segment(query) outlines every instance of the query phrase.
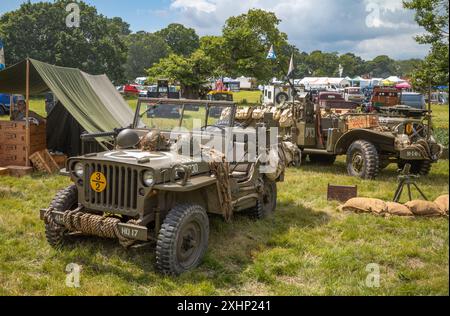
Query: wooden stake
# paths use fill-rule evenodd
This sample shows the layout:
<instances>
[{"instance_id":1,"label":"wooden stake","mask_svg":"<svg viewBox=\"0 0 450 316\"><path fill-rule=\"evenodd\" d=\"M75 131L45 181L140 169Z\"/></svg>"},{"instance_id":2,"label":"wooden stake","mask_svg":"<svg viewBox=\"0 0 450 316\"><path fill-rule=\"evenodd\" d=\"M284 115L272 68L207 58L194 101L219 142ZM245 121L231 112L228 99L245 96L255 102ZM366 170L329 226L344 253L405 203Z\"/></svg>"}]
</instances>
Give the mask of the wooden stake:
<instances>
[{"instance_id":1,"label":"wooden stake","mask_svg":"<svg viewBox=\"0 0 450 316\"><path fill-rule=\"evenodd\" d=\"M29 96L30 98L29 92L30 86L29 88L30 66L30 61L31 60L27 59L26 68L26 133L25 137L26 139L26 166L29 167L30 165L29 159L30 149L30 130L29 111Z\"/></svg>"}]
</instances>

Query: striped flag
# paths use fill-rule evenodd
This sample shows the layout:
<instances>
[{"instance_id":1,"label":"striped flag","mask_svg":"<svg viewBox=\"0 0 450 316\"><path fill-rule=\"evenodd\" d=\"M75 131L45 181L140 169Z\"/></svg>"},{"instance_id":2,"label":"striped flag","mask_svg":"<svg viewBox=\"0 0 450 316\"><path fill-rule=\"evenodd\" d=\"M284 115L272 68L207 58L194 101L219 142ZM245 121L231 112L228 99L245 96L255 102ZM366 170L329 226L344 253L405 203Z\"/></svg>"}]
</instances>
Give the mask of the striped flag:
<instances>
[{"instance_id":1,"label":"striped flag","mask_svg":"<svg viewBox=\"0 0 450 316\"><path fill-rule=\"evenodd\" d=\"M292 76L295 70L294 59L294 55L292 54L289 67L288 74L287 73L288 78Z\"/></svg>"},{"instance_id":2,"label":"striped flag","mask_svg":"<svg viewBox=\"0 0 450 316\"><path fill-rule=\"evenodd\" d=\"M3 70L5 67L5 63L4 48L3 43L0 39L0 70Z\"/></svg>"}]
</instances>

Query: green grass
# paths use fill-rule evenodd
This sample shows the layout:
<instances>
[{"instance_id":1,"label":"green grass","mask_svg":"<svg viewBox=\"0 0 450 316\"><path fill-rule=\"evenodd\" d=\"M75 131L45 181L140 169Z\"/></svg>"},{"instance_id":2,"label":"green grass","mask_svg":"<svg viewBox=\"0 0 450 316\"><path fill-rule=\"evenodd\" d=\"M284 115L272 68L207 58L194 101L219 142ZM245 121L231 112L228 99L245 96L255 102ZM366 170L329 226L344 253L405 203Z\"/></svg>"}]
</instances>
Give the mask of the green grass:
<instances>
[{"instance_id":1,"label":"green grass","mask_svg":"<svg viewBox=\"0 0 450 316\"><path fill-rule=\"evenodd\" d=\"M58 252L46 244L43 224L39 219L39 209L47 207L56 191L70 184L66 177L37 175L21 179L0 177L0 295L306 295L449 295L448 218L429 219L389 218L342 213L337 210L339 203L326 201L327 184L358 185L360 195L391 200L396 186L396 174L394 166L385 170L378 181L364 181L346 176L343 159L339 159L335 166L325 168L307 164L299 169L289 169L285 182L279 185L277 216L257 223L241 215L235 217L232 223L226 223L220 218L212 218L209 249L203 264L199 268L180 277L164 277L154 271L154 254L152 248L127 251L121 248L117 242L92 238L78 238L70 245ZM435 166L431 175L420 179L418 184L431 199L448 192L449 161L441 161ZM82 266L81 286L78 290L65 287L65 268L68 263L76 263ZM366 267L372 263L380 264L382 285L378 288L365 287Z\"/></svg>"},{"instance_id":2,"label":"green grass","mask_svg":"<svg viewBox=\"0 0 450 316\"><path fill-rule=\"evenodd\" d=\"M178 277L161 276L154 269L154 248L125 251L114 241L91 238L77 238L65 248L58 251L49 247L45 239L43 223L39 219L39 209L47 207L56 192L70 184L68 178L57 176L35 175L23 178L0 177L0 295L399 295L449 295L449 224L447 218L383 218L370 215L360 215L338 212L338 203L326 201L327 184L357 185L360 196L391 200L397 185L395 165L384 170L377 181L364 181L347 176L343 157L332 167L323 167L307 164L299 169L289 169L284 183L279 184L278 208L275 217L257 222L239 214L230 224L217 217L211 218L211 239L204 263L196 270ZM430 176L419 179L418 184L431 200L442 194L448 194L449 161L441 161L434 166ZM81 264L81 288L75 289L66 287L66 266L71 263ZM365 285L367 265L374 263L380 266L381 276L379 288L370 288ZM435 123L448 129L448 107L438 107L434 112L438 118ZM42 114L43 104L33 100L32 108ZM136 100L129 100L132 106Z\"/></svg>"}]
</instances>

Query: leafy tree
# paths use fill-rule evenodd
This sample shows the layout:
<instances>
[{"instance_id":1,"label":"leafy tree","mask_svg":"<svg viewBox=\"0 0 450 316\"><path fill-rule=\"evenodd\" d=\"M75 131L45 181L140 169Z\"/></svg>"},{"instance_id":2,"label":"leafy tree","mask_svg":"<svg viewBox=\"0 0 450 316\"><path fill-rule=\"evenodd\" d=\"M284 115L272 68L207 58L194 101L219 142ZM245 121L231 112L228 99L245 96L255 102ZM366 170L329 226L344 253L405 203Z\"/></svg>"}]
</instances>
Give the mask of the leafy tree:
<instances>
[{"instance_id":1,"label":"leafy tree","mask_svg":"<svg viewBox=\"0 0 450 316\"><path fill-rule=\"evenodd\" d=\"M398 75L401 76L405 77L409 77L412 75L416 68L420 67L422 60L420 59L410 59L406 60L400 60L396 61L396 65L398 70Z\"/></svg>"},{"instance_id":2,"label":"leafy tree","mask_svg":"<svg viewBox=\"0 0 450 316\"><path fill-rule=\"evenodd\" d=\"M440 85L444 84L448 85L449 78L449 0L411 0L402 2L406 8L417 11L415 18L418 24L426 30L426 34L416 37L417 42L421 44L431 44L432 47L429 54L421 64L417 67L413 74L413 82L416 88L425 89L430 85Z\"/></svg>"},{"instance_id":3,"label":"leafy tree","mask_svg":"<svg viewBox=\"0 0 450 316\"><path fill-rule=\"evenodd\" d=\"M398 74L398 68L395 61L389 57L385 55L381 55L368 62L367 63L366 72L370 74L372 77L376 77L385 78L389 76Z\"/></svg>"},{"instance_id":4,"label":"leafy tree","mask_svg":"<svg viewBox=\"0 0 450 316\"><path fill-rule=\"evenodd\" d=\"M307 60L312 76L318 77L323 76L337 76L338 72L339 64L338 53L335 52L331 53L325 53L321 51L314 51L308 56Z\"/></svg>"},{"instance_id":5,"label":"leafy tree","mask_svg":"<svg viewBox=\"0 0 450 316\"><path fill-rule=\"evenodd\" d=\"M133 79L140 76L144 76L146 74L146 70L151 67L161 59L169 55L170 48L162 38L154 34L145 32L139 32L135 34L130 34L127 38L128 54L125 66L125 74L127 79Z\"/></svg>"},{"instance_id":6,"label":"leafy tree","mask_svg":"<svg viewBox=\"0 0 450 316\"><path fill-rule=\"evenodd\" d=\"M342 66L344 70L343 73L343 77L348 77L346 76L353 78L357 76L362 75L365 71L365 64L364 60L360 57L352 53L345 53L347 54L340 55L338 59L338 63Z\"/></svg>"},{"instance_id":7,"label":"leafy tree","mask_svg":"<svg viewBox=\"0 0 450 316\"><path fill-rule=\"evenodd\" d=\"M207 81L211 74L211 58L205 54L206 53L199 49L190 56L188 57L172 54L161 60L147 71L151 81L163 77L175 82L179 82L180 84L183 97L197 99L201 88Z\"/></svg>"},{"instance_id":8,"label":"leafy tree","mask_svg":"<svg viewBox=\"0 0 450 316\"><path fill-rule=\"evenodd\" d=\"M194 29L184 27L182 24L172 23L165 28L155 33L159 36L164 39L167 44L171 49L173 53L178 55L187 56L191 55L194 51L198 49L200 44L199 42L199 38Z\"/></svg>"},{"instance_id":9,"label":"leafy tree","mask_svg":"<svg viewBox=\"0 0 450 316\"><path fill-rule=\"evenodd\" d=\"M211 60L211 73L212 77L218 78L220 77L229 76L232 72L230 68L231 62L230 54L227 50L226 41L224 37L220 36L205 36L200 39L200 48Z\"/></svg>"},{"instance_id":10,"label":"leafy tree","mask_svg":"<svg viewBox=\"0 0 450 316\"><path fill-rule=\"evenodd\" d=\"M231 17L227 20L223 29L223 35L225 42L225 48L230 57L225 68L230 76L244 76L257 78L260 81L266 81L275 76L281 77L286 71L290 56L278 55L278 61L274 62L266 59L269 50L272 44L278 53L281 48L287 44L287 35L278 29L280 21L274 13L258 9L251 9L247 13L235 17Z\"/></svg>"},{"instance_id":11,"label":"leafy tree","mask_svg":"<svg viewBox=\"0 0 450 316\"><path fill-rule=\"evenodd\" d=\"M58 0L52 3L48 2L33 3L29 2L23 3L18 10L6 13L0 17L0 36L7 48L5 51L8 64L14 64L27 57L37 59L48 63L79 68L85 71L96 74L106 73L113 80L122 80L124 75L123 66L126 59L126 48L123 35L129 32L128 25L119 18L109 19L97 12L96 8L81 1L77 2L80 8L81 16L80 27L68 28L65 23L68 12L65 11L67 4L74 2L69 0Z\"/></svg>"}]
</instances>

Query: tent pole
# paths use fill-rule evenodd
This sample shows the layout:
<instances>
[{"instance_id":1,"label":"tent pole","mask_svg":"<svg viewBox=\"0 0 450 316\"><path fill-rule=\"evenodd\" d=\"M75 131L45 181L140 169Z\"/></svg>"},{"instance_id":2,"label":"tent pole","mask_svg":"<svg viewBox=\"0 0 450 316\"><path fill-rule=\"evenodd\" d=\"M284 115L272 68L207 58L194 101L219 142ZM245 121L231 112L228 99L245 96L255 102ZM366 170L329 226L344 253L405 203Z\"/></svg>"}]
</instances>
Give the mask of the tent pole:
<instances>
[{"instance_id":1,"label":"tent pole","mask_svg":"<svg viewBox=\"0 0 450 316\"><path fill-rule=\"evenodd\" d=\"M30 85L29 87L30 66L30 62L28 58L27 57L26 70L26 166L29 167L30 165L29 161L30 147L30 130L29 111L29 91Z\"/></svg>"},{"instance_id":2,"label":"tent pole","mask_svg":"<svg viewBox=\"0 0 450 316\"><path fill-rule=\"evenodd\" d=\"M12 93L10 96L10 121L12 121L12 117L14 109L14 97Z\"/></svg>"}]
</instances>

